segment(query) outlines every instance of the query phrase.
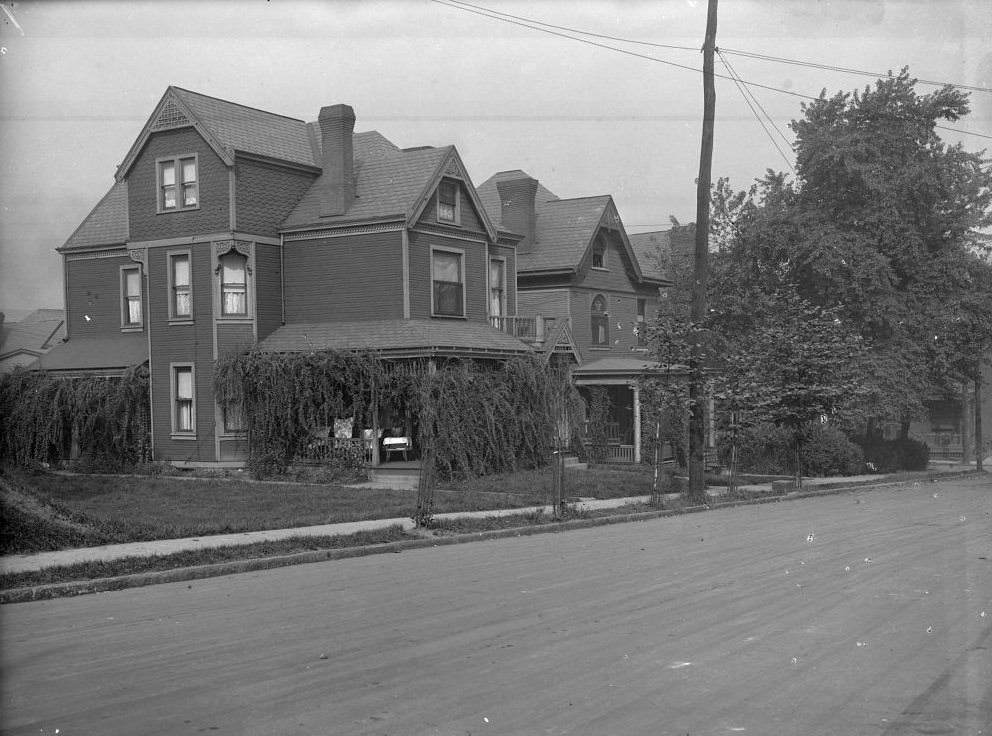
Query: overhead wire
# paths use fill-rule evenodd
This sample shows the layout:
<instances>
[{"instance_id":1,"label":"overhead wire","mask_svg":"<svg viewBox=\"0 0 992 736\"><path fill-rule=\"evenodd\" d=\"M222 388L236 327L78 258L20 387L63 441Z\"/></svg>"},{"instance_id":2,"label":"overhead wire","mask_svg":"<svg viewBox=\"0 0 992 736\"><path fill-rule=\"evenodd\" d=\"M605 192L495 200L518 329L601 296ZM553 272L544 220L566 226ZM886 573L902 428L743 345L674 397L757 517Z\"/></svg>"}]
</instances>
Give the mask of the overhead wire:
<instances>
[{"instance_id":1,"label":"overhead wire","mask_svg":"<svg viewBox=\"0 0 992 736\"><path fill-rule=\"evenodd\" d=\"M735 79L735 85L754 115L772 144L788 167L795 173L797 172L791 162L782 150L756 109L755 107L756 103L774 129L784 138L784 136L755 98L753 105L749 95L753 96L736 79L737 76L735 72L719 50L717 50L717 54L728 71ZM786 140L786 144L791 147L791 143Z\"/></svg>"},{"instance_id":2,"label":"overhead wire","mask_svg":"<svg viewBox=\"0 0 992 736\"><path fill-rule=\"evenodd\" d=\"M594 33L543 22L494 10L459 0L432 0L434 3L567 39L634 57L691 71L702 74L702 70L696 67L658 58L567 34L573 33L622 42L634 43L678 50L699 50L692 47L657 44ZM820 98L773 86L746 80L740 77L714 74L715 78L726 79L749 88L754 87L813 101ZM950 132L988 139L992 139L991 135L937 125L936 128ZM765 57L770 60L814 66L813 62L802 62L798 60L788 60L783 57L769 57L765 55L755 55L748 52L732 51L742 55L751 55L757 58ZM874 76L891 77L894 75L878 75L865 71L818 65L822 68ZM952 84L952 86L979 91L992 91L991 89ZM918 80L930 84L945 84L931 81Z\"/></svg>"}]
</instances>

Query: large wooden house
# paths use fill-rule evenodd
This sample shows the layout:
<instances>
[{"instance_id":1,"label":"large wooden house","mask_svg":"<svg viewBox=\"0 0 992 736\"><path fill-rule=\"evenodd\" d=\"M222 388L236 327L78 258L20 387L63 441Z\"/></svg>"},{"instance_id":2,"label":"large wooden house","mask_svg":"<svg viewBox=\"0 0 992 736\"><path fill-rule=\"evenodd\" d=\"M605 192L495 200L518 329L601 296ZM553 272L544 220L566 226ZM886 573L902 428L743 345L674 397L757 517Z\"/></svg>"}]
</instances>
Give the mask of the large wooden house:
<instances>
[{"instance_id":1,"label":"large wooden house","mask_svg":"<svg viewBox=\"0 0 992 736\"><path fill-rule=\"evenodd\" d=\"M538 350L570 350L568 328L533 317L518 318L518 235L496 231L454 146L400 149L377 132L354 133L355 113L347 104L322 107L317 121L308 123L169 86L117 170L113 186L63 246L67 338L35 366L69 375L116 374L146 363L150 375L153 457L189 465L243 463L248 450L240 418L226 415L213 395L214 360L249 344L276 351L373 349L388 358L466 358L497 361ZM626 247L617 227L602 227L617 255Z\"/></svg>"}]
</instances>

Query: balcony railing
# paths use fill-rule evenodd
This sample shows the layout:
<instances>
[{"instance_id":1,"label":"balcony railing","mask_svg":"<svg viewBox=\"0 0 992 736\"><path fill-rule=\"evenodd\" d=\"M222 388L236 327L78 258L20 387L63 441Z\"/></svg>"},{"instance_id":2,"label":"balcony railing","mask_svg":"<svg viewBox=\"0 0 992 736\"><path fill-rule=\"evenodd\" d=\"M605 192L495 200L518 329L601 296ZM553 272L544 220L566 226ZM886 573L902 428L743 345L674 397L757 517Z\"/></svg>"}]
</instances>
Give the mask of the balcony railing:
<instances>
[{"instance_id":1,"label":"balcony railing","mask_svg":"<svg viewBox=\"0 0 992 736\"><path fill-rule=\"evenodd\" d=\"M490 321L493 327L509 335L532 343L541 344L551 338L558 318L554 317L545 317L539 316L491 316Z\"/></svg>"}]
</instances>

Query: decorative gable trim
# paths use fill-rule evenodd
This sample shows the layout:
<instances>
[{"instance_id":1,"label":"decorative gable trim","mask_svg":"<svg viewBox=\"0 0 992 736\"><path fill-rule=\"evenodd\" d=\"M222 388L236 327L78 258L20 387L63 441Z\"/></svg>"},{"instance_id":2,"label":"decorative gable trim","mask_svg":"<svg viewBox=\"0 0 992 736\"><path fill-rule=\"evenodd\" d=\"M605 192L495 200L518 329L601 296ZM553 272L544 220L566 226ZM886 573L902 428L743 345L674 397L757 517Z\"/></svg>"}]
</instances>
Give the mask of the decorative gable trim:
<instances>
[{"instance_id":1,"label":"decorative gable trim","mask_svg":"<svg viewBox=\"0 0 992 736\"><path fill-rule=\"evenodd\" d=\"M639 264L613 200L610 196L598 224L594 230L583 252L580 262L580 270L585 270L583 266L592 262L592 250L601 229L606 229L614 232L619 236L621 247L625 257L625 265L631 278L640 284L644 279Z\"/></svg>"},{"instance_id":2,"label":"decorative gable trim","mask_svg":"<svg viewBox=\"0 0 992 736\"><path fill-rule=\"evenodd\" d=\"M192 126L228 167L234 166L234 152L224 147L205 125L201 123L170 86L165 93L117 170L114 178L119 182L124 180L151 135L158 132Z\"/></svg>"},{"instance_id":3,"label":"decorative gable trim","mask_svg":"<svg viewBox=\"0 0 992 736\"><path fill-rule=\"evenodd\" d=\"M425 209L434 199L435 193L442 179L447 175L461 180L463 189L485 230L490 242L496 242L496 229L481 202L474 186L465 172L465 168L454 146L450 146L448 155L442 159L429 181L428 185L415 202L411 210L407 215L408 227L414 227L418 222ZM450 171L457 172L452 174L447 173Z\"/></svg>"}]
</instances>

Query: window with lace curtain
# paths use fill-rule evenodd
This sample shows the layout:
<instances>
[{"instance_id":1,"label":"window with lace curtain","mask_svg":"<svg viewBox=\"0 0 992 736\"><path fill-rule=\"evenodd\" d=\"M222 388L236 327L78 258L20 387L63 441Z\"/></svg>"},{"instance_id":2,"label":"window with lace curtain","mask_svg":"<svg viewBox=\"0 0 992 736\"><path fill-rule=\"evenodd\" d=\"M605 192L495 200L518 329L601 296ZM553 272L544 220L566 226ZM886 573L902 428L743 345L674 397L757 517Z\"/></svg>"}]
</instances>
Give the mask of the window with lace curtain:
<instances>
[{"instance_id":1,"label":"window with lace curtain","mask_svg":"<svg viewBox=\"0 0 992 736\"><path fill-rule=\"evenodd\" d=\"M235 251L231 251L219 258L221 285L221 313L225 316L248 316L247 291L247 256Z\"/></svg>"},{"instance_id":2,"label":"window with lace curtain","mask_svg":"<svg viewBox=\"0 0 992 736\"><path fill-rule=\"evenodd\" d=\"M490 303L490 317L501 317L506 316L506 293L505 260L501 258L497 259L495 258L490 261L489 281Z\"/></svg>"},{"instance_id":3,"label":"window with lace curtain","mask_svg":"<svg viewBox=\"0 0 992 736\"><path fill-rule=\"evenodd\" d=\"M190 364L172 364L172 396L173 406L172 429L173 435L186 436L195 436L195 402L194 379L194 366Z\"/></svg>"},{"instance_id":4,"label":"window with lace curtain","mask_svg":"<svg viewBox=\"0 0 992 736\"><path fill-rule=\"evenodd\" d=\"M140 266L127 266L121 268L121 293L122 299L121 310L123 331L139 330L142 326L142 290Z\"/></svg>"},{"instance_id":5,"label":"window with lace curtain","mask_svg":"<svg viewBox=\"0 0 992 736\"><path fill-rule=\"evenodd\" d=\"M432 313L436 316L465 316L464 302L463 252L434 249L432 253L432 278L433 282L432 305Z\"/></svg>"}]
</instances>

